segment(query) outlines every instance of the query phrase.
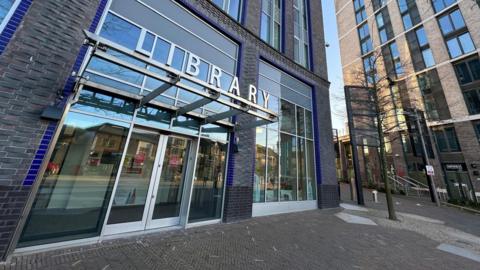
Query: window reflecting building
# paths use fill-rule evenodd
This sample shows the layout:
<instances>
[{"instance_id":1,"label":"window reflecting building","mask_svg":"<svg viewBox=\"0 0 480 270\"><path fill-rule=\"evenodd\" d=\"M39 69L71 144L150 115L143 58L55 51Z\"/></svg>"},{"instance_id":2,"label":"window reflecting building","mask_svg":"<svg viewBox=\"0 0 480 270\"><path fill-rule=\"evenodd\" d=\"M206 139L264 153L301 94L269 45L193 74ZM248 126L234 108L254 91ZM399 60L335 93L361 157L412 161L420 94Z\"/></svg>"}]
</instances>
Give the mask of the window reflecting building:
<instances>
[{"instance_id":1,"label":"window reflecting building","mask_svg":"<svg viewBox=\"0 0 480 270\"><path fill-rule=\"evenodd\" d=\"M30 6L18 1L0 1L0 26L10 22L19 11L31 10L22 28L7 37L8 43L0 58L31 62L32 73L0 66L0 74L13 74L26 79L18 83L18 96L25 96L30 109L23 114L9 110L6 115L11 127L7 140L20 134L28 140L16 144L15 148L0 146L0 152L9 153L7 159L0 161L2 167L15 159L22 162L18 169L6 170L8 183L0 182L4 197L17 203L1 213L24 213L20 215L6 215L4 230L7 241L0 245L0 257L4 259L15 250L29 250L58 243L97 242L108 236L164 228L183 228L244 219L257 216L338 206L338 196L331 151L328 87L324 47L310 44L323 44L322 21L310 21L310 10L322 10L320 1L296 1L288 6L282 1L262 1L261 15L251 1L242 1L124 0L101 0L83 9L80 3L65 3L61 8L67 17L84 18L84 23L66 26L62 18L48 18L35 11L58 5L50 1L36 1ZM67 40L38 41L32 23L45 24L49 21L77 34L66 36ZM47 62L40 71L34 66L52 55L62 60ZM37 83L33 94L30 82L43 80L56 83ZM9 84L9 79L0 76L0 89ZM42 51L49 47L49 55L33 52Z\"/></svg>"}]
</instances>

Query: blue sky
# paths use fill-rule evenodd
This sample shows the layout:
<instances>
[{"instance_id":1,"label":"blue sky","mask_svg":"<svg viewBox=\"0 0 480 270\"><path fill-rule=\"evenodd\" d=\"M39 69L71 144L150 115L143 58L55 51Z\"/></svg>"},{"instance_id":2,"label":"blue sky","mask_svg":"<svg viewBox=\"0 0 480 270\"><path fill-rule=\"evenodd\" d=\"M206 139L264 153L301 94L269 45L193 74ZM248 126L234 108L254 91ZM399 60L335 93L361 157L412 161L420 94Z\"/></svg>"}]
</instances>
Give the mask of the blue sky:
<instances>
[{"instance_id":1,"label":"blue sky","mask_svg":"<svg viewBox=\"0 0 480 270\"><path fill-rule=\"evenodd\" d=\"M328 78L331 83L330 90L330 97L332 116L332 126L340 131L344 130L344 125L346 110L343 98L343 80L340 56L339 42L338 41L337 26L335 12L334 0L322 0L324 25L325 31L325 37L326 43L330 45L330 46L326 48L328 72Z\"/></svg>"}]
</instances>

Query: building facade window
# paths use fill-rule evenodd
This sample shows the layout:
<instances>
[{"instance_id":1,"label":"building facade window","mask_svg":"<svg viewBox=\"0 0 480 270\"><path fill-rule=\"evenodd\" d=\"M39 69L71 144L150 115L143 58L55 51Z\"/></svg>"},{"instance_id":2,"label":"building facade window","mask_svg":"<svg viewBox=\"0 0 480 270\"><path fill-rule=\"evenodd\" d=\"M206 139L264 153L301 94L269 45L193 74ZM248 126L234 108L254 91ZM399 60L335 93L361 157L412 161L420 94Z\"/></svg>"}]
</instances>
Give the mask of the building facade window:
<instances>
[{"instance_id":1,"label":"building facade window","mask_svg":"<svg viewBox=\"0 0 480 270\"><path fill-rule=\"evenodd\" d=\"M237 21L240 21L241 17L242 5L242 0L211 0L212 2L223 10L233 18Z\"/></svg>"},{"instance_id":2,"label":"building facade window","mask_svg":"<svg viewBox=\"0 0 480 270\"><path fill-rule=\"evenodd\" d=\"M421 20L415 1L411 0L397 0L398 5L402 19L403 25L405 30L407 30L411 28L421 22Z\"/></svg>"},{"instance_id":3,"label":"building facade window","mask_svg":"<svg viewBox=\"0 0 480 270\"><path fill-rule=\"evenodd\" d=\"M390 53L391 59L393 66L393 70L395 74L396 77L398 78L404 75L404 69L402 61L401 63L400 55L396 42L393 42L388 45Z\"/></svg>"},{"instance_id":4,"label":"building facade window","mask_svg":"<svg viewBox=\"0 0 480 270\"><path fill-rule=\"evenodd\" d=\"M474 130L475 130L478 142L480 143L480 121L474 121L476 122L472 122L473 126L474 126Z\"/></svg>"},{"instance_id":5,"label":"building facade window","mask_svg":"<svg viewBox=\"0 0 480 270\"><path fill-rule=\"evenodd\" d=\"M357 24L359 24L367 19L366 11L365 6L364 0L353 0L354 4L355 16Z\"/></svg>"},{"instance_id":6,"label":"building facade window","mask_svg":"<svg viewBox=\"0 0 480 270\"><path fill-rule=\"evenodd\" d=\"M279 51L281 48L281 34L282 28L281 23L282 5L282 1L278 0L262 0L261 25L260 34L260 38Z\"/></svg>"},{"instance_id":7,"label":"building facade window","mask_svg":"<svg viewBox=\"0 0 480 270\"><path fill-rule=\"evenodd\" d=\"M446 101L441 83L436 70L433 69L420 74L417 77L418 84L423 98L426 115L427 119L431 121L437 121L451 118L449 110Z\"/></svg>"},{"instance_id":8,"label":"building facade window","mask_svg":"<svg viewBox=\"0 0 480 270\"><path fill-rule=\"evenodd\" d=\"M433 8L434 6L435 13L437 13L454 4L455 2L456 4L456 0L432 0Z\"/></svg>"},{"instance_id":9,"label":"building facade window","mask_svg":"<svg viewBox=\"0 0 480 270\"><path fill-rule=\"evenodd\" d=\"M372 41L371 38L369 30L368 24L366 21L365 23L358 27L358 33L360 41L361 51L362 55L366 54L372 51L373 49Z\"/></svg>"},{"instance_id":10,"label":"building facade window","mask_svg":"<svg viewBox=\"0 0 480 270\"><path fill-rule=\"evenodd\" d=\"M385 6L388 1L386 0L372 0L374 11L376 11L384 6Z\"/></svg>"},{"instance_id":11,"label":"building facade window","mask_svg":"<svg viewBox=\"0 0 480 270\"><path fill-rule=\"evenodd\" d=\"M420 50L421 52L423 61L426 68L433 66L435 63L432 52L429 46L429 45L425 31L423 27L419 27L415 32Z\"/></svg>"},{"instance_id":12,"label":"building facade window","mask_svg":"<svg viewBox=\"0 0 480 270\"><path fill-rule=\"evenodd\" d=\"M444 127L446 128L442 128L434 129L433 131L436 143L438 148L440 152L457 152L461 151L458 141L455 129L454 127Z\"/></svg>"},{"instance_id":13,"label":"building facade window","mask_svg":"<svg viewBox=\"0 0 480 270\"><path fill-rule=\"evenodd\" d=\"M476 48L473 42L470 34L466 26L462 15L459 9L455 9L445 14L438 18L438 22L446 43L451 58L455 58L468 53L474 51Z\"/></svg>"},{"instance_id":14,"label":"building facade window","mask_svg":"<svg viewBox=\"0 0 480 270\"><path fill-rule=\"evenodd\" d=\"M387 8L383 8L382 10L377 13L375 17L378 31L380 40L380 43L383 44L394 37L394 34L390 19L389 13Z\"/></svg>"},{"instance_id":15,"label":"building facade window","mask_svg":"<svg viewBox=\"0 0 480 270\"><path fill-rule=\"evenodd\" d=\"M468 110L471 115L480 114L480 61L478 56L471 58L467 59L460 62L454 63L454 67L456 72L456 75L464 95L464 97Z\"/></svg>"},{"instance_id":16,"label":"building facade window","mask_svg":"<svg viewBox=\"0 0 480 270\"><path fill-rule=\"evenodd\" d=\"M0 33L2 32L7 22L10 18L18 4L19 4L20 0L0 0Z\"/></svg>"},{"instance_id":17,"label":"building facade window","mask_svg":"<svg viewBox=\"0 0 480 270\"><path fill-rule=\"evenodd\" d=\"M295 0L294 3L294 60L301 65L309 69L309 42L308 19L308 13L306 0Z\"/></svg>"},{"instance_id":18,"label":"building facade window","mask_svg":"<svg viewBox=\"0 0 480 270\"><path fill-rule=\"evenodd\" d=\"M279 122L256 128L256 156L253 199L255 203L290 201L316 200L316 188L314 164L314 145L312 103L312 88L264 62L260 62L260 68L259 89L268 91L271 95L268 102L268 108L279 113L280 117ZM259 95L260 102L264 102L263 97Z\"/></svg>"}]
</instances>

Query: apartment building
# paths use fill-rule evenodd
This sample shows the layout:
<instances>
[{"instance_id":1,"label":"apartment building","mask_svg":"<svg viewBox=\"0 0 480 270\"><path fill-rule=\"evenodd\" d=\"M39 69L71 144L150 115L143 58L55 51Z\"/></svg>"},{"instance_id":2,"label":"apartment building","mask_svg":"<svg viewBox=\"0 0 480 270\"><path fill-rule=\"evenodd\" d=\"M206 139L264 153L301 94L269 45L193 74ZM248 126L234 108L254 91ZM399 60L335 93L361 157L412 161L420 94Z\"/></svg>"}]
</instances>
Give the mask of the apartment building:
<instances>
[{"instance_id":1,"label":"apartment building","mask_svg":"<svg viewBox=\"0 0 480 270\"><path fill-rule=\"evenodd\" d=\"M397 129L388 133L388 138L396 137L386 145L389 164L396 174L424 181L424 171L425 165L422 159L422 149L419 138L412 130L413 117L407 113L416 109L424 113L428 128L424 130L429 160L434 166L436 185L447 189L451 198L462 199L473 199L473 191L480 192L480 64L479 60L480 44L480 2L473 0L445 0L423 1L399 0L335 0L343 73L346 85L359 85L358 79L353 74L359 70L368 71L372 69L369 61L373 55L380 55L382 60L376 71L380 74L387 75L392 82L387 90L391 92L391 104L395 104L393 110L396 115Z\"/></svg>"}]
</instances>

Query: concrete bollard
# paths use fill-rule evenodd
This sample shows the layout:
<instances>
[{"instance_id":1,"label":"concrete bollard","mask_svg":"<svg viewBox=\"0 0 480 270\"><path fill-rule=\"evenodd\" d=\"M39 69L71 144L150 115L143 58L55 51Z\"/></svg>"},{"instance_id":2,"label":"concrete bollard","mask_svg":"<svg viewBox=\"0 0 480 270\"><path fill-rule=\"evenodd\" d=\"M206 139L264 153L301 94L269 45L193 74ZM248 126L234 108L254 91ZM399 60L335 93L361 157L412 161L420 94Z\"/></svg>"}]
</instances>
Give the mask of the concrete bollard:
<instances>
[{"instance_id":1,"label":"concrete bollard","mask_svg":"<svg viewBox=\"0 0 480 270\"><path fill-rule=\"evenodd\" d=\"M372 193L373 199L375 203L378 203L378 191L377 190L373 190Z\"/></svg>"}]
</instances>

